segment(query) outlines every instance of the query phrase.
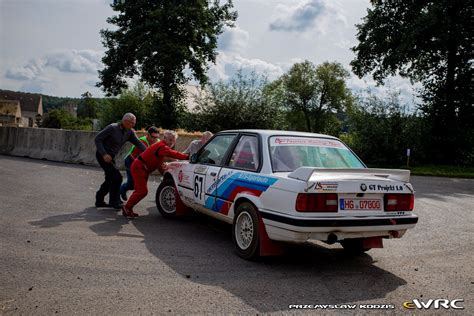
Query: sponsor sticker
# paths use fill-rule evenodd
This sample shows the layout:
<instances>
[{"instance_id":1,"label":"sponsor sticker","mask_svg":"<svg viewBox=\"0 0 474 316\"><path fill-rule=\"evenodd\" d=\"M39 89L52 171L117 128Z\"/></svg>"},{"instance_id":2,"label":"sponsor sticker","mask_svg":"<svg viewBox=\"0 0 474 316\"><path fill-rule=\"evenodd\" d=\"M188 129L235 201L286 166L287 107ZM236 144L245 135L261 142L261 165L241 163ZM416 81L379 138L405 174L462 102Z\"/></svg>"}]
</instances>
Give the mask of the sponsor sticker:
<instances>
[{"instance_id":1,"label":"sponsor sticker","mask_svg":"<svg viewBox=\"0 0 474 316\"><path fill-rule=\"evenodd\" d=\"M316 182L315 190L318 191L324 191L326 192L337 191L338 187L338 182Z\"/></svg>"},{"instance_id":2,"label":"sponsor sticker","mask_svg":"<svg viewBox=\"0 0 474 316\"><path fill-rule=\"evenodd\" d=\"M213 192L217 187L233 174L233 171L230 171L232 172L222 174L219 178L215 181L207 188L206 193L209 194Z\"/></svg>"},{"instance_id":3,"label":"sponsor sticker","mask_svg":"<svg viewBox=\"0 0 474 316\"><path fill-rule=\"evenodd\" d=\"M264 184L269 184L269 182L273 179L268 177L255 175L253 174L245 173L241 173L238 175L238 179L251 182L253 183Z\"/></svg>"},{"instance_id":4,"label":"sponsor sticker","mask_svg":"<svg viewBox=\"0 0 474 316\"><path fill-rule=\"evenodd\" d=\"M369 191L381 191L388 192L399 191L403 191L403 186L401 185L383 185L377 184L379 185L373 184L368 185L368 187ZM362 184L361 186L361 191L362 189Z\"/></svg>"},{"instance_id":5,"label":"sponsor sticker","mask_svg":"<svg viewBox=\"0 0 474 316\"><path fill-rule=\"evenodd\" d=\"M316 138L294 137L288 137L285 136L281 137L273 137L270 142L272 146L284 146L299 145L308 146L327 147L336 148L347 149L343 144L335 140L327 139Z\"/></svg>"},{"instance_id":6,"label":"sponsor sticker","mask_svg":"<svg viewBox=\"0 0 474 316\"><path fill-rule=\"evenodd\" d=\"M202 174L206 174L208 167L206 166L197 166L194 171L195 173Z\"/></svg>"}]
</instances>

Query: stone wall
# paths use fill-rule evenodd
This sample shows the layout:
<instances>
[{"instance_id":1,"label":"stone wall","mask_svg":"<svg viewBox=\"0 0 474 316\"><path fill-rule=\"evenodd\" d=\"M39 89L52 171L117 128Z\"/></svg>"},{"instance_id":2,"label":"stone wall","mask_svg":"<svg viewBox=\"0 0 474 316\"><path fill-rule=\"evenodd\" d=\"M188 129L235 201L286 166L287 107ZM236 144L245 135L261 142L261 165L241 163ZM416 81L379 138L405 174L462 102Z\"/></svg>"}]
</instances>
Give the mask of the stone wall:
<instances>
[{"instance_id":1,"label":"stone wall","mask_svg":"<svg viewBox=\"0 0 474 316\"><path fill-rule=\"evenodd\" d=\"M94 139L98 132L37 128L5 127L0 127L0 154L63 162L98 166L95 156L96 148L94 143ZM179 135L176 146L177 151L183 151L191 141L199 137L194 136L184 135ZM119 168L123 168L123 158L131 146L128 142L116 158L116 163ZM138 136L142 136L142 134L138 133Z\"/></svg>"}]
</instances>

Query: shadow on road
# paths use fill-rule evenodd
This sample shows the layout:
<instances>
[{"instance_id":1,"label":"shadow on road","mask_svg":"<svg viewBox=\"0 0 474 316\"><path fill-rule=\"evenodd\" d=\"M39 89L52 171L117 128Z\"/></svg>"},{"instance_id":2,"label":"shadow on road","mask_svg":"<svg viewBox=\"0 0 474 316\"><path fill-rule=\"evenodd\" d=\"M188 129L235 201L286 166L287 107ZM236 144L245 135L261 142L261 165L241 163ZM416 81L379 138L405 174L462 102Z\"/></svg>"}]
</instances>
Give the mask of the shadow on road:
<instances>
[{"instance_id":1,"label":"shadow on road","mask_svg":"<svg viewBox=\"0 0 474 316\"><path fill-rule=\"evenodd\" d=\"M245 261L234 254L230 226L200 215L191 215L173 220L166 220L159 215L155 207L148 208L149 213L130 222L113 210L105 209L98 211L93 206L78 213L51 216L29 224L45 228L56 227L66 222L83 221L91 223L90 229L99 236L127 236L121 233L123 225L133 225L143 236L135 235L129 237L139 237L144 239L144 243L151 254L155 256L183 277L201 285L222 288L262 313L280 311L287 311L290 304L340 304L367 301L374 303L384 303L385 296L407 282L389 272L378 267L372 257L367 254L355 258L346 256L342 249L331 249L310 245L291 248L288 253L282 256L269 258L256 262Z\"/></svg>"},{"instance_id":2,"label":"shadow on road","mask_svg":"<svg viewBox=\"0 0 474 316\"><path fill-rule=\"evenodd\" d=\"M89 228L99 236L112 236L119 235L123 225L128 225L128 220L118 214L120 214L117 210L106 208L97 209L96 207L89 207L78 213L71 213L52 216L36 221L29 222L31 225L43 228L50 228L59 226L64 223L67 222L83 221L93 223Z\"/></svg>"},{"instance_id":3,"label":"shadow on road","mask_svg":"<svg viewBox=\"0 0 474 316\"><path fill-rule=\"evenodd\" d=\"M230 226L210 218L198 215L172 220L167 220L158 215L156 208L148 208L149 214L133 221L133 225L143 234L145 244L151 253L177 272L183 277L199 284L222 288L231 293L262 313L288 310L289 304L341 304L368 300L375 303L383 303L386 295L407 282L389 272L377 267L372 257L367 254L356 258L347 256L342 249L331 249L310 245L292 247L286 255L270 258L257 262L249 262L238 257L233 249Z\"/></svg>"}]
</instances>

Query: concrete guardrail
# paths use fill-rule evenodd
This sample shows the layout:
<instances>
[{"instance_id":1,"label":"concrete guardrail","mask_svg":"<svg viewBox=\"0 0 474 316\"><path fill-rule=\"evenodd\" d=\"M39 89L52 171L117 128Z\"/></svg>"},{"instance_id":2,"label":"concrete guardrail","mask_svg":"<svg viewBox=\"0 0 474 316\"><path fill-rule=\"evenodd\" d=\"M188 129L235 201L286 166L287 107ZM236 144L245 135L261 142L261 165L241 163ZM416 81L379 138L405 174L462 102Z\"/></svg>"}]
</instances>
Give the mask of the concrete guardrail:
<instances>
[{"instance_id":1,"label":"concrete guardrail","mask_svg":"<svg viewBox=\"0 0 474 316\"><path fill-rule=\"evenodd\" d=\"M98 166L95 156L96 148L94 143L94 139L98 132L79 131L71 130L40 128L6 127L0 127L0 154L62 162ZM176 145L177 151L182 151L188 146L190 142L199 137L186 135L179 135ZM123 168L123 158L130 148L132 144L126 143L116 158L116 163L119 168ZM137 133L139 137L144 133Z\"/></svg>"}]
</instances>

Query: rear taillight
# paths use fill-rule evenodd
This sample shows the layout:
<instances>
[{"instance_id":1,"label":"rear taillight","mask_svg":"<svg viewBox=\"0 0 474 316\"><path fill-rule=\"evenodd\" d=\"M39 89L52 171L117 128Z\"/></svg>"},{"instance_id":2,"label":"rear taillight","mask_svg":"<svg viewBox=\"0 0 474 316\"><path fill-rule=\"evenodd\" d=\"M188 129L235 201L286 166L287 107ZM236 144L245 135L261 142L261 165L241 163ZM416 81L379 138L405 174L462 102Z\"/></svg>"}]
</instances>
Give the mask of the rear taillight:
<instances>
[{"instance_id":1,"label":"rear taillight","mask_svg":"<svg viewBox=\"0 0 474 316\"><path fill-rule=\"evenodd\" d=\"M338 212L338 198L337 194L331 193L301 193L297 196L295 208L297 212Z\"/></svg>"},{"instance_id":2,"label":"rear taillight","mask_svg":"<svg viewBox=\"0 0 474 316\"><path fill-rule=\"evenodd\" d=\"M385 211L412 211L414 207L414 195L412 194L385 194L384 199L384 205Z\"/></svg>"}]
</instances>

